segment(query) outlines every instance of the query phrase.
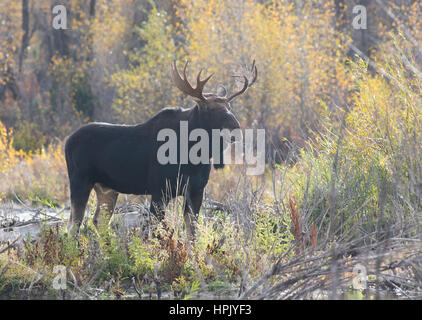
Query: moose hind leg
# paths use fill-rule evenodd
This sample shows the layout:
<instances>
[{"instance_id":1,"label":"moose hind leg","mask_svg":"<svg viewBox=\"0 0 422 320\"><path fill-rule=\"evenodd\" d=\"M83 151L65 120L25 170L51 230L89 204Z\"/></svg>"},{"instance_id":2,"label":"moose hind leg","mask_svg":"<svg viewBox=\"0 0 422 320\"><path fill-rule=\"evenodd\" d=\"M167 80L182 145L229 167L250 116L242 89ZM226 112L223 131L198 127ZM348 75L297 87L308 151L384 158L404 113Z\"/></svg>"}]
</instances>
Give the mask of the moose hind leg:
<instances>
[{"instance_id":1,"label":"moose hind leg","mask_svg":"<svg viewBox=\"0 0 422 320\"><path fill-rule=\"evenodd\" d=\"M99 226L108 223L113 213L117 200L118 196L118 192L117 192L98 183L94 185L94 189L96 193L97 199L97 207L93 219L93 223L96 229L99 230ZM104 216L103 212L105 212L105 219L101 219L101 216Z\"/></svg>"},{"instance_id":2,"label":"moose hind leg","mask_svg":"<svg viewBox=\"0 0 422 320\"><path fill-rule=\"evenodd\" d=\"M77 235L78 233L84 217L86 205L92 188L91 184L87 182L80 181L79 180L77 184L75 181L71 181L70 187L71 195L71 213L70 218L68 224L68 233L72 235Z\"/></svg>"}]
</instances>

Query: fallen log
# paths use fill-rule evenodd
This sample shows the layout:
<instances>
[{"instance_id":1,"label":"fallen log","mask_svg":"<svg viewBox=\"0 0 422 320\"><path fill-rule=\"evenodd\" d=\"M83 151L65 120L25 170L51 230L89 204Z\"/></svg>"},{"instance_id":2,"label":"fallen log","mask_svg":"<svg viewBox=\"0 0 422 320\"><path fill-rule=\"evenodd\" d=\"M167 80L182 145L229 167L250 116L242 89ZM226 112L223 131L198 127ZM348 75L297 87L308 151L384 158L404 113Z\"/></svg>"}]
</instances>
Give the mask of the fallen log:
<instances>
[{"instance_id":1,"label":"fallen log","mask_svg":"<svg viewBox=\"0 0 422 320\"><path fill-rule=\"evenodd\" d=\"M39 208L34 208L12 204L8 204L0 207L0 243L9 243L17 240L15 245L20 246L25 239L36 239L40 233L43 227L47 228L66 225L70 212L69 207L59 210L47 207ZM115 229L123 232L131 228L140 227L144 232L149 233L151 228L149 228L150 222L149 203L132 203L128 202L117 207L113 216L110 222ZM213 216L214 211L230 211L225 205L210 199L204 199L203 212ZM90 215L87 215L87 219L91 219Z\"/></svg>"},{"instance_id":2,"label":"fallen log","mask_svg":"<svg viewBox=\"0 0 422 320\"><path fill-rule=\"evenodd\" d=\"M0 243L6 243L18 239L15 244L19 246L22 244L22 240L24 240L28 238L32 239L36 239L40 233L43 228L53 228L57 226L62 226L66 225L66 221L62 220L56 220L54 221L41 221L28 223L24 225L15 227L13 226L4 228L0 228ZM142 224L140 220L142 216L137 212L132 212L128 213L125 213L114 216L111 221L112 225L118 226L119 230L122 231L132 228L140 226Z\"/></svg>"}]
</instances>

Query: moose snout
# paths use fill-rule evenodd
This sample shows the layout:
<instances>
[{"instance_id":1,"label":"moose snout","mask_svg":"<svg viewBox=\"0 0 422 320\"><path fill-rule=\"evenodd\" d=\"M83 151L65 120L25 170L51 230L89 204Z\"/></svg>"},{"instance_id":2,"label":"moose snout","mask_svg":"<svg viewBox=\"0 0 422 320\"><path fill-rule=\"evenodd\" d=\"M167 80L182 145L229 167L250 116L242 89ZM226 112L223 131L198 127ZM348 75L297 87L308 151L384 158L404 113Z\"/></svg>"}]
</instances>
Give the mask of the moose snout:
<instances>
[{"instance_id":1,"label":"moose snout","mask_svg":"<svg viewBox=\"0 0 422 320\"><path fill-rule=\"evenodd\" d=\"M234 115L230 114L229 114L224 124L224 129L228 129L230 132L230 137L226 137L229 139L225 140L229 143L235 143L242 140L243 136L241 131L240 128L240 124L238 120L236 119Z\"/></svg>"},{"instance_id":2,"label":"moose snout","mask_svg":"<svg viewBox=\"0 0 422 320\"><path fill-rule=\"evenodd\" d=\"M240 124L239 122L233 114L228 114L228 115L225 122L224 127L225 128L229 129L231 131L236 129L240 129Z\"/></svg>"}]
</instances>

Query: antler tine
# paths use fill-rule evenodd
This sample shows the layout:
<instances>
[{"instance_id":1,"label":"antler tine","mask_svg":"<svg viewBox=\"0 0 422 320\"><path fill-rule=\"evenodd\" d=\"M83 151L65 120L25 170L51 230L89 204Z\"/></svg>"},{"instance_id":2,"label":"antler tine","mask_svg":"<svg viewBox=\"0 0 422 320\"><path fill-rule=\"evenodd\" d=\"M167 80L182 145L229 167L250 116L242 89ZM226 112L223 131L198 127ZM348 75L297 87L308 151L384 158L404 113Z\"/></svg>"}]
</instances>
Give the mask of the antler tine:
<instances>
[{"instance_id":1,"label":"antler tine","mask_svg":"<svg viewBox=\"0 0 422 320\"><path fill-rule=\"evenodd\" d=\"M188 93L192 90L193 92L193 88L192 88L187 80L186 75L186 70L188 62L189 61L186 61L183 72L183 79L181 76L178 70L176 65L176 61L173 61L173 64L171 69L171 73L173 80L173 81L177 88L178 88L183 92L189 94L191 93Z\"/></svg>"},{"instance_id":2,"label":"antler tine","mask_svg":"<svg viewBox=\"0 0 422 320\"><path fill-rule=\"evenodd\" d=\"M200 88L201 91L201 93L205 85L214 74L213 72L210 76L209 76L203 80L200 80L200 76L202 72L202 68L198 74L197 79L197 87L196 89Z\"/></svg>"},{"instance_id":3,"label":"antler tine","mask_svg":"<svg viewBox=\"0 0 422 320\"><path fill-rule=\"evenodd\" d=\"M200 70L197 76L197 84L200 84L201 80L200 79L201 74L203 70L204 69L200 69Z\"/></svg>"},{"instance_id":4,"label":"antler tine","mask_svg":"<svg viewBox=\"0 0 422 320\"><path fill-rule=\"evenodd\" d=\"M255 59L254 59L252 64L250 72L253 72L253 78L251 82L250 83L248 79L246 76L242 76L245 80L243 88L238 92L232 95L228 98L227 97L226 101L229 102L239 95L243 94L247 89L249 87L257 80L258 73L257 68L255 64Z\"/></svg>"},{"instance_id":5,"label":"antler tine","mask_svg":"<svg viewBox=\"0 0 422 320\"><path fill-rule=\"evenodd\" d=\"M226 99L227 102L229 102L239 95L243 94L247 89L249 85L249 82L246 76L243 76L245 81L244 84L243 88L239 91L236 93L235 93Z\"/></svg>"},{"instance_id":6,"label":"antler tine","mask_svg":"<svg viewBox=\"0 0 422 320\"><path fill-rule=\"evenodd\" d=\"M206 100L202 93L204 87L207 82L213 75L212 74L204 80L199 80L202 72L202 68L199 72L197 78L197 84L195 90L192 86L187 79L186 69L187 70L188 61L186 61L183 71L183 80L176 66L176 61L173 61L173 65L171 71L172 76L174 83L178 89L187 94L195 98L202 100Z\"/></svg>"},{"instance_id":7,"label":"antler tine","mask_svg":"<svg viewBox=\"0 0 422 320\"><path fill-rule=\"evenodd\" d=\"M189 61L188 59L185 63L183 71L183 76L185 81L187 81L187 76L186 74L187 66L189 62ZM177 71L176 61L174 61L174 64Z\"/></svg>"},{"instance_id":8,"label":"antler tine","mask_svg":"<svg viewBox=\"0 0 422 320\"><path fill-rule=\"evenodd\" d=\"M251 72L253 72L254 76L252 80L249 84L249 86L253 86L251 85L256 81L258 74L257 68L255 64L255 60L254 58L253 63L251 68Z\"/></svg>"}]
</instances>

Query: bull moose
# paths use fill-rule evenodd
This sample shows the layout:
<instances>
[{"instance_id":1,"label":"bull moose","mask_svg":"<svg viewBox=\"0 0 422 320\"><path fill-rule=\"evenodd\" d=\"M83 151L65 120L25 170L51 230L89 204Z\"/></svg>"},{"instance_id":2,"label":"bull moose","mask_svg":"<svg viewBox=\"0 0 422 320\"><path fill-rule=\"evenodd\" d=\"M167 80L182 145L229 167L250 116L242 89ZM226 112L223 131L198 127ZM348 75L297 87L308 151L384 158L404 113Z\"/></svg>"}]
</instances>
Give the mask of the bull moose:
<instances>
[{"instance_id":1,"label":"bull moose","mask_svg":"<svg viewBox=\"0 0 422 320\"><path fill-rule=\"evenodd\" d=\"M178 133L181 121L187 122L190 131L200 127L210 133L212 129L238 129L240 125L230 108L230 101L243 93L254 83L257 77L257 69L254 62L251 69L252 81L244 76L243 89L227 97L226 89L220 85L216 93L203 93L204 87L213 74L201 81L201 70L198 74L194 89L187 79L186 70L188 62L185 64L182 78L174 61L171 67L171 74L174 85L181 91L195 99L195 105L190 108L165 108L144 123L135 125L122 125L103 123L91 123L83 126L68 137L65 146L65 155L70 185L71 213L68 228L70 234L77 235L84 216L87 201L93 187L96 192L97 198L97 208L92 221L97 228L100 221L107 222L100 217L103 209L107 214L108 219L112 215L119 193L142 195L151 195L150 211L161 220L164 216L164 208L171 198L184 195L185 206L184 219L187 232L192 235L194 230L192 220L199 212L202 202L204 189L208 182L211 168L210 163L161 164L157 160L157 151L161 145L156 136L161 129L169 128ZM217 169L223 167L225 163L213 165ZM224 152L224 143L220 151Z\"/></svg>"}]
</instances>

